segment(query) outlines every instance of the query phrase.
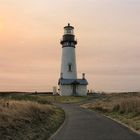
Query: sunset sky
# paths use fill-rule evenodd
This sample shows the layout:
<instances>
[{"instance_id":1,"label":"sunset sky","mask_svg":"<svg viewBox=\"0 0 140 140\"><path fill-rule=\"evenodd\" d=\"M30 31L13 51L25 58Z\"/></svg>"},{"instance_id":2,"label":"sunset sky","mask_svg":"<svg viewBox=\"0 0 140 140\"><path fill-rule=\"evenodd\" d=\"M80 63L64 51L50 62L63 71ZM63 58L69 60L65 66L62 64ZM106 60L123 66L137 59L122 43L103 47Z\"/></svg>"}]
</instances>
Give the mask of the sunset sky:
<instances>
[{"instance_id":1,"label":"sunset sky","mask_svg":"<svg viewBox=\"0 0 140 140\"><path fill-rule=\"evenodd\" d=\"M0 0L0 91L51 91L53 86L57 86L58 79L60 74L61 54L62 48L61 50L60 40L63 34L63 28L69 21L75 28L75 33L78 43L76 50L77 56L78 77L81 78L81 73L85 72L89 83L88 88L98 91L140 91L140 0Z\"/></svg>"}]
</instances>

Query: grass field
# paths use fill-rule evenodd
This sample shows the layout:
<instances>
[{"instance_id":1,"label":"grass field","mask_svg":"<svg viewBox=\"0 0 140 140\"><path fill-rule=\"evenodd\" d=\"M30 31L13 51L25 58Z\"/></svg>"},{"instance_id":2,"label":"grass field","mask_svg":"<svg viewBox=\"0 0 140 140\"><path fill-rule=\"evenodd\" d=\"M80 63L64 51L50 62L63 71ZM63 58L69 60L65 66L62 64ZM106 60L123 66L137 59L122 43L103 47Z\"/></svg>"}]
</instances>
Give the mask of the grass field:
<instances>
[{"instance_id":1,"label":"grass field","mask_svg":"<svg viewBox=\"0 0 140 140\"><path fill-rule=\"evenodd\" d=\"M84 101L90 99L90 98L86 96L87 97L77 96L78 97L72 96L46 96L44 97L38 97L42 100L43 98L43 100L47 100L48 102L55 103L76 103Z\"/></svg>"},{"instance_id":2,"label":"grass field","mask_svg":"<svg viewBox=\"0 0 140 140\"><path fill-rule=\"evenodd\" d=\"M113 93L115 94L110 94L108 95L104 98L97 101L96 102L83 105L84 108L86 108L94 110L105 114L126 124L131 127L140 132L140 93Z\"/></svg>"},{"instance_id":3,"label":"grass field","mask_svg":"<svg viewBox=\"0 0 140 140\"><path fill-rule=\"evenodd\" d=\"M76 103L90 99L90 97L86 96L85 97L79 96L58 96L44 95L46 94L42 95L36 94L38 95L30 94L23 94L19 93L21 94L15 93L17 94L12 93L6 94L6 93L4 94L0 94L0 98L4 99L17 100L31 101L35 101L39 103L46 104L46 103L50 104L55 103Z\"/></svg>"},{"instance_id":4,"label":"grass field","mask_svg":"<svg viewBox=\"0 0 140 140\"><path fill-rule=\"evenodd\" d=\"M39 140L48 139L58 128L62 123L64 120L65 114L64 116L64 111L51 104L51 103L46 100L37 97L26 95L19 95L15 94L11 95L6 95L6 94L0 96L0 140Z\"/></svg>"}]
</instances>

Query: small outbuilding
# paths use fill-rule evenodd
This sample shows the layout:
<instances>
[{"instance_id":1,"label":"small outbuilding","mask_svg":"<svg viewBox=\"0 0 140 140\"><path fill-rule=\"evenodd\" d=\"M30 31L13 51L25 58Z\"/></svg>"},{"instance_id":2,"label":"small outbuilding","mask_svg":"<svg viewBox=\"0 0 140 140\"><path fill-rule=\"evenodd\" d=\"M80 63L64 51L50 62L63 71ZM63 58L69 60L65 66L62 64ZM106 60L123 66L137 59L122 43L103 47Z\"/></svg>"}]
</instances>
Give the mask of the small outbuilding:
<instances>
[{"instance_id":1,"label":"small outbuilding","mask_svg":"<svg viewBox=\"0 0 140 140\"><path fill-rule=\"evenodd\" d=\"M65 79L61 78L60 80L59 78L59 84L58 82L60 89L60 95L69 96L73 95L78 96L86 96L87 94L87 87L88 83L86 79Z\"/></svg>"}]
</instances>

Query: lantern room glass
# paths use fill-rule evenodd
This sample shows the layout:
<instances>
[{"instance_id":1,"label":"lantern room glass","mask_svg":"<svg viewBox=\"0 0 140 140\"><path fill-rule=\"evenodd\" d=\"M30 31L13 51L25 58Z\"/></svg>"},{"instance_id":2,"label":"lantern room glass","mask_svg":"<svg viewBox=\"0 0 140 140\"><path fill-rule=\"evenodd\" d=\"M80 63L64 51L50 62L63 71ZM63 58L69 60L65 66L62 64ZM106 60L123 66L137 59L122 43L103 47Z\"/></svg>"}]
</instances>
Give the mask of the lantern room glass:
<instances>
[{"instance_id":1,"label":"lantern room glass","mask_svg":"<svg viewBox=\"0 0 140 140\"><path fill-rule=\"evenodd\" d=\"M65 36L67 34L73 35L74 34L74 30L71 28L66 28L64 31Z\"/></svg>"}]
</instances>

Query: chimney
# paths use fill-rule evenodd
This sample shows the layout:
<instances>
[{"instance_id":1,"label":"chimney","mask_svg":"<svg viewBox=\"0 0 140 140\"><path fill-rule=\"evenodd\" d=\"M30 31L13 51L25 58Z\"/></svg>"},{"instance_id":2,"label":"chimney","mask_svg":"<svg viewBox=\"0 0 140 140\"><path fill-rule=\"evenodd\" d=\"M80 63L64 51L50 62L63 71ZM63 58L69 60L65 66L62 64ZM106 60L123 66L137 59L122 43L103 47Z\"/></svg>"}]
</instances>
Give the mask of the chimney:
<instances>
[{"instance_id":1,"label":"chimney","mask_svg":"<svg viewBox=\"0 0 140 140\"><path fill-rule=\"evenodd\" d=\"M82 79L85 79L85 73L82 73Z\"/></svg>"},{"instance_id":2,"label":"chimney","mask_svg":"<svg viewBox=\"0 0 140 140\"><path fill-rule=\"evenodd\" d=\"M63 79L63 73L61 73L60 78Z\"/></svg>"}]
</instances>

